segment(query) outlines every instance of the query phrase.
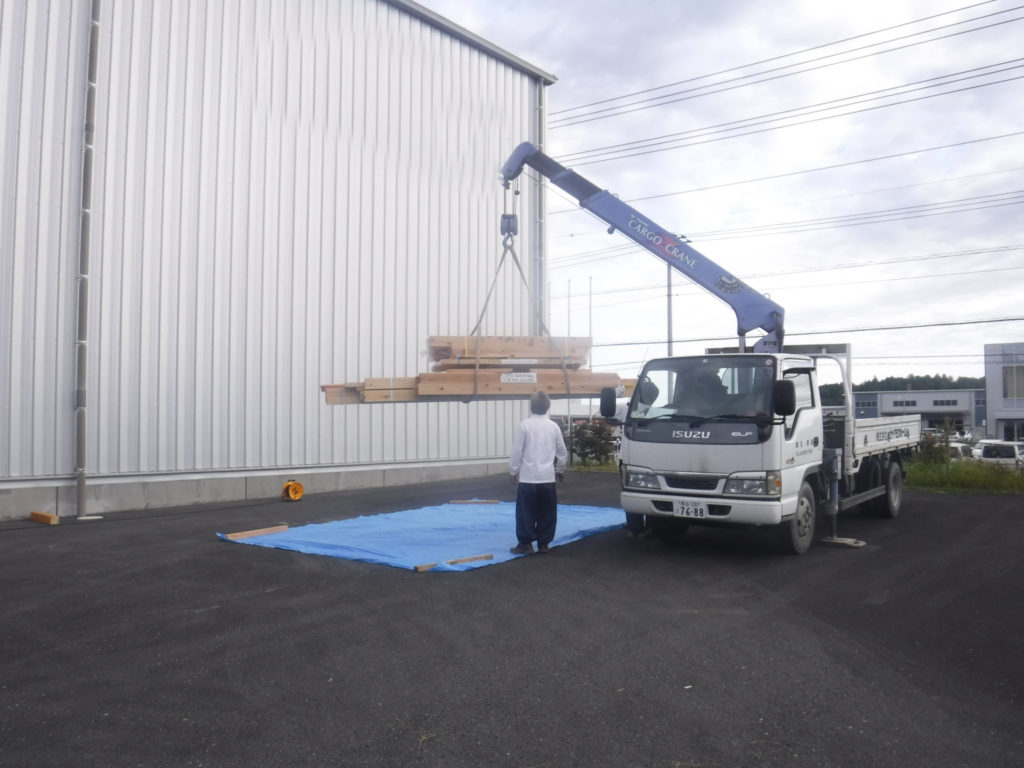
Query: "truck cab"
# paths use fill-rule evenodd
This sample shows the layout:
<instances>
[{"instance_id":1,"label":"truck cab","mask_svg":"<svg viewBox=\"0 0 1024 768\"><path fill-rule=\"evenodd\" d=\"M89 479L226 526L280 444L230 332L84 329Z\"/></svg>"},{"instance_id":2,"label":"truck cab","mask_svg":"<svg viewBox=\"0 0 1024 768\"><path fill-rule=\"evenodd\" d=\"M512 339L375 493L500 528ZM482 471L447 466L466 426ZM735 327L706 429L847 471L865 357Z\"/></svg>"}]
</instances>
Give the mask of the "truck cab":
<instances>
[{"instance_id":1,"label":"truck cab","mask_svg":"<svg viewBox=\"0 0 1024 768\"><path fill-rule=\"evenodd\" d=\"M632 529L638 526L643 515L656 527L666 525L657 519L663 517L699 524L756 526L781 524L796 515L801 487L822 461L822 422L812 359L801 356L743 353L654 359L645 364L623 418L623 438L621 452L622 503Z\"/></svg>"}]
</instances>

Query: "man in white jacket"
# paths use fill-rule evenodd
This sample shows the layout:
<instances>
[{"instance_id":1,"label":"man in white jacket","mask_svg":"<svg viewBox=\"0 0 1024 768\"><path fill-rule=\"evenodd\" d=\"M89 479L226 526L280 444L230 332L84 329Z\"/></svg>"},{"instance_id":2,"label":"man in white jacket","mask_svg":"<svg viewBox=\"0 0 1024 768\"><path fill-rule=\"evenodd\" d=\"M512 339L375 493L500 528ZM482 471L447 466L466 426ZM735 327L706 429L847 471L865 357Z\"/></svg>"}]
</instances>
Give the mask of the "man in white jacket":
<instances>
[{"instance_id":1,"label":"man in white jacket","mask_svg":"<svg viewBox=\"0 0 1024 768\"><path fill-rule=\"evenodd\" d=\"M521 422L516 433L510 457L510 471L513 482L518 480L516 507L516 535L519 543L510 550L513 554L534 554L533 541L538 543L538 552L546 553L554 536L557 522L557 503L556 482L562 479L566 466L567 452L561 430L547 415L550 407L550 398L546 392L538 391L530 399L531 415Z\"/></svg>"}]
</instances>

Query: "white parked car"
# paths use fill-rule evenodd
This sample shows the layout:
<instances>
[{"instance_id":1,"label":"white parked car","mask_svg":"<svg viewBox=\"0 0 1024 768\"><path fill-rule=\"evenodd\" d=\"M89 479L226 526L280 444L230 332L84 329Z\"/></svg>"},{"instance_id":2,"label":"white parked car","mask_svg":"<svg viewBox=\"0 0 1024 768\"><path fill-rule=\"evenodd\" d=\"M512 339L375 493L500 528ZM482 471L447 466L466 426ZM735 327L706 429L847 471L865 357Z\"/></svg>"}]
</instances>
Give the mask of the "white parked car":
<instances>
[{"instance_id":1,"label":"white parked car","mask_svg":"<svg viewBox=\"0 0 1024 768\"><path fill-rule=\"evenodd\" d=\"M984 463L994 463L1016 469L1024 469L1024 443L1005 441L985 441L979 445L981 451L980 460Z\"/></svg>"},{"instance_id":2,"label":"white parked car","mask_svg":"<svg viewBox=\"0 0 1024 768\"><path fill-rule=\"evenodd\" d=\"M960 442L950 442L948 446L950 460L954 461L958 461L966 459L970 459L974 457L972 448L969 444Z\"/></svg>"}]
</instances>

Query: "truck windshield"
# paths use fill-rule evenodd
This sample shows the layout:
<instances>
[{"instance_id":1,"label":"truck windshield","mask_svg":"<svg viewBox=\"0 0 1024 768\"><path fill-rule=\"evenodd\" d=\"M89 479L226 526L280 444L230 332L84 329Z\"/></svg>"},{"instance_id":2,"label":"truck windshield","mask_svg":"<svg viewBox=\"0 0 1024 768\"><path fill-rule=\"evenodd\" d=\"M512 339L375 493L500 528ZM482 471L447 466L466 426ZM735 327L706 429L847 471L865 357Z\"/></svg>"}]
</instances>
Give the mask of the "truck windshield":
<instances>
[{"instance_id":1,"label":"truck windshield","mask_svg":"<svg viewBox=\"0 0 1024 768\"><path fill-rule=\"evenodd\" d=\"M772 356L748 355L741 356L719 355L702 357L668 358L649 361L641 373L630 406L629 418L636 421L664 420L687 423L694 427L713 421L749 421L764 423L771 421L772 406L771 395L775 378L775 360Z\"/></svg>"}]
</instances>

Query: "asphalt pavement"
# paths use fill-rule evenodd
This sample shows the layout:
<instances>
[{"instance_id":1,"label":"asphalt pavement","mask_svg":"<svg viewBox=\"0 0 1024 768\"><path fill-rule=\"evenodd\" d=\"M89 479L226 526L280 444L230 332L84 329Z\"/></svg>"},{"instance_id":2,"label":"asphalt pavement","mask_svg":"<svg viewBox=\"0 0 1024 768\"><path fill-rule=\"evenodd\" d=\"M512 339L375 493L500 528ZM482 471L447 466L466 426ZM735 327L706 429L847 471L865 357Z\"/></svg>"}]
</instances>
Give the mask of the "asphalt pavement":
<instances>
[{"instance_id":1,"label":"asphalt pavement","mask_svg":"<svg viewBox=\"0 0 1024 768\"><path fill-rule=\"evenodd\" d=\"M501 477L305 497L301 502L276 501L128 512L50 526L24 521L0 522L0 764L7 766L359 766L701 768L840 766L1015 768L1024 764L1024 563L1024 498L1017 496L906 493L902 516L891 521L843 514L838 533L868 542L861 550L814 545L805 556L781 555L768 532L693 530L681 541L634 540L621 531L603 533L536 555L466 572L423 572L220 541L215 533L340 519L474 498L514 499L514 486ZM570 472L559 493L562 503L619 506L615 475Z\"/></svg>"}]
</instances>

